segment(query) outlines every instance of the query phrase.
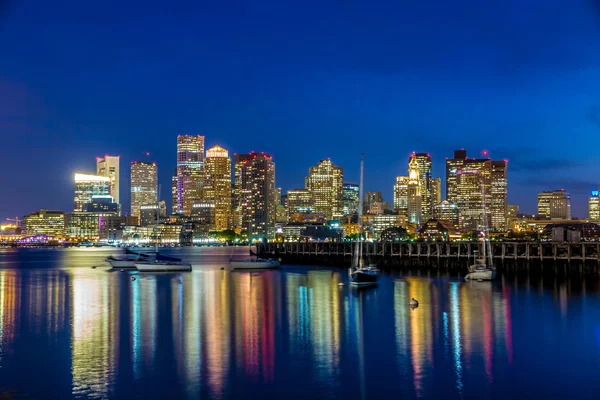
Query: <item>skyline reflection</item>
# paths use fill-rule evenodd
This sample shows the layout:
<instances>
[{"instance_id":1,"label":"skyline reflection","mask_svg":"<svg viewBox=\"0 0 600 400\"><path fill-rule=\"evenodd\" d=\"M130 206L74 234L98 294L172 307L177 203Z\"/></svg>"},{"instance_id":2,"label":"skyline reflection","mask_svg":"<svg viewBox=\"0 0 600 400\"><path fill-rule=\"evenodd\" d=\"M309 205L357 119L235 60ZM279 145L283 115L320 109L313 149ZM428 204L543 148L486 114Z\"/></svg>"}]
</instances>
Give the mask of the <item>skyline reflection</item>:
<instances>
[{"instance_id":1,"label":"skyline reflection","mask_svg":"<svg viewBox=\"0 0 600 400\"><path fill-rule=\"evenodd\" d=\"M292 387L298 397L317 392L326 397L364 398L393 392L402 397L436 397L442 390L449 398L461 398L483 393L506 393L507 382L514 382L514 372L535 369L534 359L515 357L516 350L540 346L514 334L525 326L547 342L561 339L557 332L564 329L567 319L600 316L596 306L600 299L587 285L585 296L573 295L573 285L554 284L557 289L538 291L539 281L513 279L497 283L456 281L448 277L382 276L378 287L362 291L349 287L343 271L332 269L291 268L274 271L222 271L216 267L199 269L187 274L136 274L137 280L131 282L129 274L82 267L59 269L0 269L0 367L4 372L16 369L29 359L41 360L31 368L39 375L49 377L39 388L31 388L25 377L0 373L0 388L10 388L18 393L40 395L49 388L64 397L130 397L134 392L150 396L161 394L186 397L249 398L253 395L285 396ZM597 331L595 322L587 332L585 323L570 327L580 339L570 344L583 362L594 363L579 353L588 346L597 349ZM417 309L407 307L411 297L420 300ZM560 359L567 365L577 362L566 354ZM542 328L555 320L556 328L552 332ZM539 324L527 325L535 317Z\"/></svg>"}]
</instances>

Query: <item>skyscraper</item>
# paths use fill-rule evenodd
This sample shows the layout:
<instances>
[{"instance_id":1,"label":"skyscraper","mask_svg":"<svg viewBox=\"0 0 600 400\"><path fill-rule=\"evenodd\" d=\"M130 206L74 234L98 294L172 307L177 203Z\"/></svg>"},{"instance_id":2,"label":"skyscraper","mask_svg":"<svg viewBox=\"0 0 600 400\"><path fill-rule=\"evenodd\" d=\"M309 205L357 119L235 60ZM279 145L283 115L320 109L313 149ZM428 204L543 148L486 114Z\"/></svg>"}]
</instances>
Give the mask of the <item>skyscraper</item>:
<instances>
[{"instance_id":1,"label":"skyscraper","mask_svg":"<svg viewBox=\"0 0 600 400\"><path fill-rule=\"evenodd\" d=\"M245 155L236 155L239 167L236 162L236 169L239 174L237 178L239 182L240 211L242 230L248 233L253 239L270 238L274 237L276 213L275 205L276 201L275 170L275 164L270 155L263 153L253 153Z\"/></svg>"},{"instance_id":2,"label":"skyscraper","mask_svg":"<svg viewBox=\"0 0 600 400\"><path fill-rule=\"evenodd\" d=\"M394 209L401 217L401 222L404 226L408 219L408 188L409 176L396 176L396 182L394 186Z\"/></svg>"},{"instance_id":3,"label":"skyscraper","mask_svg":"<svg viewBox=\"0 0 600 400\"><path fill-rule=\"evenodd\" d=\"M343 168L333 164L329 158L321 161L309 169L309 174L306 179L306 188L310 193L315 212L322 213L328 220L341 218L343 214L342 192L343 180Z\"/></svg>"},{"instance_id":4,"label":"skyscraper","mask_svg":"<svg viewBox=\"0 0 600 400\"><path fill-rule=\"evenodd\" d=\"M591 222L596 222L596 223L600 222L600 198L598 189L591 192L591 197L590 195L589 200L588 207L589 213L588 217Z\"/></svg>"},{"instance_id":5,"label":"skyscraper","mask_svg":"<svg viewBox=\"0 0 600 400\"><path fill-rule=\"evenodd\" d=\"M504 231L507 227L506 219L507 207L507 166L506 161L493 161L489 159L468 159L466 150L455 150L453 159L446 159L446 199L458 206L460 212L461 228L468 230L476 230L481 228L483 221L483 208L485 204L486 225L492 229Z\"/></svg>"},{"instance_id":6,"label":"skyscraper","mask_svg":"<svg viewBox=\"0 0 600 400\"><path fill-rule=\"evenodd\" d=\"M426 153L417 153L413 152L409 158L409 169L411 162L416 162L418 173L418 179L422 205L421 208L422 220L425 221L431 217L433 204L433 195L432 166L431 156Z\"/></svg>"},{"instance_id":7,"label":"skyscraper","mask_svg":"<svg viewBox=\"0 0 600 400\"><path fill-rule=\"evenodd\" d=\"M252 154L240 154L234 153L234 184L232 190L232 199L233 221L233 226L238 232L242 232L242 205L243 207L242 187L245 187L245 182L243 185L242 179L246 177L242 175L242 169L245 164L253 158Z\"/></svg>"},{"instance_id":8,"label":"skyscraper","mask_svg":"<svg viewBox=\"0 0 600 400\"><path fill-rule=\"evenodd\" d=\"M435 206L441 203L441 178L437 177L439 178L432 178L431 181L431 193L432 211L435 207Z\"/></svg>"},{"instance_id":9,"label":"skyscraper","mask_svg":"<svg viewBox=\"0 0 600 400\"><path fill-rule=\"evenodd\" d=\"M309 213L314 211L314 209L310 192L306 189L292 189L287 191L287 200L288 214L291 218L294 214Z\"/></svg>"},{"instance_id":10,"label":"skyscraper","mask_svg":"<svg viewBox=\"0 0 600 400\"><path fill-rule=\"evenodd\" d=\"M111 190L111 180L109 177L93 175L89 175L76 173L74 177L75 186L74 205L74 211L84 211L84 204L88 203L92 201L93 196L110 196Z\"/></svg>"},{"instance_id":11,"label":"skyscraper","mask_svg":"<svg viewBox=\"0 0 600 400\"><path fill-rule=\"evenodd\" d=\"M157 166L155 162L136 161L131 162L131 182L130 186L131 194L131 216L140 217L140 210L142 205L156 205L158 202L158 183Z\"/></svg>"},{"instance_id":12,"label":"skyscraper","mask_svg":"<svg viewBox=\"0 0 600 400\"><path fill-rule=\"evenodd\" d=\"M538 193L538 216L543 218L552 219L571 219L571 201L570 194L564 191L564 189L549 191Z\"/></svg>"},{"instance_id":13,"label":"skyscraper","mask_svg":"<svg viewBox=\"0 0 600 400\"><path fill-rule=\"evenodd\" d=\"M408 199L407 203L408 207L408 223L420 225L422 221L422 208L423 204L421 192L420 171L420 166L417 157L414 156L410 158L409 164L408 195Z\"/></svg>"},{"instance_id":14,"label":"skyscraper","mask_svg":"<svg viewBox=\"0 0 600 400\"><path fill-rule=\"evenodd\" d=\"M172 201L171 210L171 214L177 214L178 212L178 206L177 202L178 196L178 187L177 168L174 168L171 185L171 197Z\"/></svg>"},{"instance_id":15,"label":"skyscraper","mask_svg":"<svg viewBox=\"0 0 600 400\"><path fill-rule=\"evenodd\" d=\"M177 139L177 212L186 215L191 215L193 204L195 200L200 200L202 196L204 156L204 136L196 135L179 135Z\"/></svg>"},{"instance_id":16,"label":"skyscraper","mask_svg":"<svg viewBox=\"0 0 600 400\"><path fill-rule=\"evenodd\" d=\"M491 202L489 210L491 214L491 227L500 231L506 231L508 228L508 220L507 216L508 212L507 191L507 162L503 160L501 161L491 161Z\"/></svg>"},{"instance_id":17,"label":"skyscraper","mask_svg":"<svg viewBox=\"0 0 600 400\"><path fill-rule=\"evenodd\" d=\"M206 151L204 189L204 200L213 202L215 215L214 224L217 231L229 229L232 225L232 209L231 172L231 158L229 158L227 150L217 145Z\"/></svg>"},{"instance_id":18,"label":"skyscraper","mask_svg":"<svg viewBox=\"0 0 600 400\"><path fill-rule=\"evenodd\" d=\"M120 156L114 156L106 155L103 157L96 157L97 167L96 175L110 178L111 184L111 191L110 195L113 197L115 202L120 204L120 170L119 166L120 160Z\"/></svg>"},{"instance_id":19,"label":"skyscraper","mask_svg":"<svg viewBox=\"0 0 600 400\"><path fill-rule=\"evenodd\" d=\"M355 183L348 182L344 182L342 190L342 200L343 216L356 214L358 212L359 198L359 185Z\"/></svg>"}]
</instances>

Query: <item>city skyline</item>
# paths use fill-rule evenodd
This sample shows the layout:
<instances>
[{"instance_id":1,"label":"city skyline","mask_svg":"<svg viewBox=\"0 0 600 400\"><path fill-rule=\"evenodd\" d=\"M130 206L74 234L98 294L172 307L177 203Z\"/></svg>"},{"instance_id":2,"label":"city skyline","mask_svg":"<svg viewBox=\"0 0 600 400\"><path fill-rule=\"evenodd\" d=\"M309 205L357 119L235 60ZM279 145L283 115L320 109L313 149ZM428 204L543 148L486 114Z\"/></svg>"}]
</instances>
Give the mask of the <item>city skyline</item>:
<instances>
[{"instance_id":1,"label":"city skyline","mask_svg":"<svg viewBox=\"0 0 600 400\"><path fill-rule=\"evenodd\" d=\"M131 166L140 163L153 164L155 169L158 167L156 162L152 161L140 161L145 158L151 160L152 158L150 153L144 153L143 156L126 164L130 167L120 172L118 181L122 180L120 195L124 200L120 203L124 215L130 215L131 199ZM588 217L589 207L589 198L592 193L597 190L600 185L591 188L587 192L571 198L572 217L584 219ZM533 215L538 214L538 193L542 192L563 191L570 192L562 188L552 188L536 191L533 194L532 200L533 204L529 207L518 204L521 214L529 214ZM376 191L382 193L385 202L391 204L394 209L396 208L394 203L395 199L396 178L402 177L408 179L408 176L404 177L399 175L395 177L390 189L386 190ZM178 143L183 137L192 138L199 137L202 142L200 146L202 154L200 157L203 165L207 150L209 150L208 146L205 147L204 140L206 136L200 135L194 135L180 134L175 137ZM163 190L160 195L160 200L165 202L169 211L172 206L172 196L169 190ZM435 160L431 162L432 156L428 153L420 153L413 151L408 154L409 161L417 154L426 155L432 165L436 164ZM92 173L93 169L92 167L81 170L74 171L75 174L93 176L97 176ZM71 211L69 207L62 208L42 206L36 208L35 211L45 209L52 210ZM290 190L294 190L298 188L304 187L305 182L294 186L293 184L288 188L282 188L282 194L286 194ZM446 179L431 177L433 181L439 180L441 183L442 193L446 193L447 181ZM472 158L472 160L481 160L490 159L488 150L483 150L477 159ZM233 191L235 177L233 169L235 163L232 158L230 161L231 169L231 186ZM26 214L33 212L35 210L30 210L26 213L21 215L13 215L7 211L1 218L21 217ZM98 156L95 157L96 161L101 160L107 157L119 160L122 156L109 156L107 155L102 157ZM508 170L507 175L510 176L511 172L508 160L504 159L503 162ZM508 203L511 204L510 196L512 183L508 178L509 183L508 188L509 198ZM177 150L179 145L176 145L174 151L177 155L177 159L181 158L181 152ZM72 198L73 183L71 180L70 197L72 204ZM444 160L444 169L446 169L446 162L452 158L447 156ZM343 183L352 182L352 179L344 177ZM211 147L222 148L218 143ZM281 187L277 178L276 187ZM579 207L581 213L577 214L577 207ZM164 182L158 181L159 187ZM460 150L453 150L461 152L465 150L464 148ZM165 183L168 188L170 182ZM203 173L198 178L204 177ZM319 160L317 164L325 160ZM442 199L446 200L445 194ZM438 168L431 168L435 171ZM303 179L306 180L306 174ZM0 210L0 215L2 214L2 210ZM345 168L343 165L339 167ZM177 171L177 167L173 170ZM171 179L175 178L171 175ZM171 171L171 168L166 169Z\"/></svg>"},{"instance_id":2,"label":"city skyline","mask_svg":"<svg viewBox=\"0 0 600 400\"><path fill-rule=\"evenodd\" d=\"M111 7L89 8L78 3L58 9L50 4L13 3L1 12L4 33L0 40L6 55L0 68L0 131L4 140L0 156L4 168L15 168L15 173L2 175L3 192L0 218L20 216L42 207L67 209L72 185L68 171L94 171L88 160L107 154L121 155L121 170L148 152L158 167L165 200L174 164L172 138L183 133L207 135L206 148L218 144L234 152L266 151L277 159L278 186L286 189L300 186L307 167L328 156L343 168L346 180L357 182L360 152L366 153L365 191L381 191L389 203L395 177L405 173L405 156L414 151L431 153L433 177L444 176L444 159L463 146L477 158L485 148L493 159L509 159L509 204L520 204L522 212L535 213L537 192L563 188L573 196L573 215L585 217L589 192L598 186L598 156L594 150L600 139L600 37L598 13L590 0L576 0L567 6L557 0L536 4L510 4L494 0L481 7L456 8L447 2L395 4L372 7L365 5L321 4L300 9L273 1L254 5L233 16L224 5L216 4L206 9L199 4L165 14L155 5L128 3L115 12ZM42 170L37 163L24 162L24 153L32 160L52 159ZM128 204L129 192L120 188L121 203ZM330 23L313 23L315 15ZM216 34L225 26L232 27L224 34Z\"/></svg>"}]
</instances>

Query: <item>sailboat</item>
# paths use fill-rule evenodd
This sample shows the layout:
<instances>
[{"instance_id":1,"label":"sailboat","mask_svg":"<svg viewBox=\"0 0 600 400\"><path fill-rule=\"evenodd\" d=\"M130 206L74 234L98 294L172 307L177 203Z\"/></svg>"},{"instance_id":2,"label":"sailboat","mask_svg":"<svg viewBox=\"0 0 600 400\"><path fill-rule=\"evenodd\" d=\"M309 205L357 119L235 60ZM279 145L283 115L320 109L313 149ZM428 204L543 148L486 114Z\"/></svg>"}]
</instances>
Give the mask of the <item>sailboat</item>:
<instances>
[{"instance_id":1,"label":"sailboat","mask_svg":"<svg viewBox=\"0 0 600 400\"><path fill-rule=\"evenodd\" d=\"M359 225L359 239L355 242L353 252L353 262L348 271L351 286L368 286L377 284L377 278L379 270L374 266L364 266L364 261L362 255L362 250L363 246L362 239L362 223L363 201L364 173L364 153L361 157L359 196L358 223Z\"/></svg>"},{"instance_id":2,"label":"sailboat","mask_svg":"<svg viewBox=\"0 0 600 400\"><path fill-rule=\"evenodd\" d=\"M496 270L493 265L493 255L491 247L491 243L488 236L487 217L485 203L485 194L482 182L482 233L484 241L482 248L482 253L481 257L478 257L478 251L475 252L475 264L469 266L469 272L464 278L468 280L492 280L496 278Z\"/></svg>"}]
</instances>

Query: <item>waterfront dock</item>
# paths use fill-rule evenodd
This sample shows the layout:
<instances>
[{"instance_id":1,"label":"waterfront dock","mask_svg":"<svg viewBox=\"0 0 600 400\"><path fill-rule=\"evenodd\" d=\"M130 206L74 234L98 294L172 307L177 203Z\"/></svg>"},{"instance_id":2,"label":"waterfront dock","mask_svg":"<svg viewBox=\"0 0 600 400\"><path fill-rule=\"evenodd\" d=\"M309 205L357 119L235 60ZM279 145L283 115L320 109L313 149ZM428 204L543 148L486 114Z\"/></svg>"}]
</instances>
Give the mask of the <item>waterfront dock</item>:
<instances>
[{"instance_id":1,"label":"waterfront dock","mask_svg":"<svg viewBox=\"0 0 600 400\"><path fill-rule=\"evenodd\" d=\"M474 259L475 250L481 250L482 242L458 241L448 242L436 241L434 242L362 242L364 256L372 262L388 265L400 264L407 260L461 260L466 261ZM591 262L600 263L600 242L561 243L555 242L492 242L491 246L494 259L503 261L514 260L523 260L581 262ZM328 264L348 264L352 258L354 243L318 242L261 243L258 248L260 255L279 258L285 263Z\"/></svg>"}]
</instances>

